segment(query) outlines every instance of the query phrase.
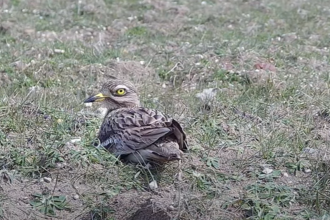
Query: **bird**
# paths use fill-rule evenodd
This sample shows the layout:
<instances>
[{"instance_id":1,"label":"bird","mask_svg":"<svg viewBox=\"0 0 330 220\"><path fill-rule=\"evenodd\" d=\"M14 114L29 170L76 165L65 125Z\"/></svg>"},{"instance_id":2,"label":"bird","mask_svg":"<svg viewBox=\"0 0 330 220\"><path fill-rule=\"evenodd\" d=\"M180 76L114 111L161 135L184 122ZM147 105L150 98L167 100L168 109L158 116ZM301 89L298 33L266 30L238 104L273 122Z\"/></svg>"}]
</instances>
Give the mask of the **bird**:
<instances>
[{"instance_id":1,"label":"bird","mask_svg":"<svg viewBox=\"0 0 330 220\"><path fill-rule=\"evenodd\" d=\"M171 117L155 109L146 108L141 106L139 96L136 87L129 81L112 77L110 80L104 83L99 93L88 98L83 102L87 103L96 102L101 102L103 107L106 108L106 113L98 133L99 145L98 147L102 147L106 149L117 157L127 162L147 165L154 164L164 164L171 161L178 161L181 165L181 160L184 152L188 150L186 136L180 123Z\"/></svg>"}]
</instances>

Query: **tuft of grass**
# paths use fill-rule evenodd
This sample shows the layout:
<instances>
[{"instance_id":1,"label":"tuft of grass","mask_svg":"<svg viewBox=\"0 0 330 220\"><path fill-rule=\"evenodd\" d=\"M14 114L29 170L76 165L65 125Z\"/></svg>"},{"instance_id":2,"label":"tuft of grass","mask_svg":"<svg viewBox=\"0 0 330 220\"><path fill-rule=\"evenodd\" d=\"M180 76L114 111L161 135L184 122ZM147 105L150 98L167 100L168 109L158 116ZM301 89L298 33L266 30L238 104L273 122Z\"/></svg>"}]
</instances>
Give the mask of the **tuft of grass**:
<instances>
[{"instance_id":1,"label":"tuft of grass","mask_svg":"<svg viewBox=\"0 0 330 220\"><path fill-rule=\"evenodd\" d=\"M273 183L263 183L259 182L259 183L252 184L245 187L246 191L246 195L244 197L241 202L242 202L241 208L247 211L249 216L255 219L269 219L280 218L284 219L288 213L281 211L283 207L288 207L294 202L296 195L294 191L290 188L285 186L277 185Z\"/></svg>"},{"instance_id":2,"label":"tuft of grass","mask_svg":"<svg viewBox=\"0 0 330 220\"><path fill-rule=\"evenodd\" d=\"M63 195L57 196L45 194L34 194L33 196L33 200L30 201L31 206L43 214L50 216L56 216L56 210L69 210L68 205L66 201L66 196Z\"/></svg>"}]
</instances>

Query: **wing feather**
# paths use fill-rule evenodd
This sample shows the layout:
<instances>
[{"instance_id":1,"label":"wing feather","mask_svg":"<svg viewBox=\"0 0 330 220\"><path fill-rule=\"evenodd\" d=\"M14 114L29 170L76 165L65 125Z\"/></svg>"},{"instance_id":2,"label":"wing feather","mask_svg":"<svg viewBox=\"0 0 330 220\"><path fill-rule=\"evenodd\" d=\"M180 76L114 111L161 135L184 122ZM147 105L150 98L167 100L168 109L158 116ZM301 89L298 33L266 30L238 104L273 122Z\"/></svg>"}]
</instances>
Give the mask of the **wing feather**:
<instances>
[{"instance_id":1,"label":"wing feather","mask_svg":"<svg viewBox=\"0 0 330 220\"><path fill-rule=\"evenodd\" d=\"M140 108L130 109L126 108L124 109L119 109L110 113L104 120L99 133L99 138L101 143L109 143L108 145L104 146L117 155L132 153L137 150L143 149L153 144L164 137L172 135L176 138L181 149L184 145L185 135L179 123L168 117L158 111L144 108Z\"/></svg>"}]
</instances>

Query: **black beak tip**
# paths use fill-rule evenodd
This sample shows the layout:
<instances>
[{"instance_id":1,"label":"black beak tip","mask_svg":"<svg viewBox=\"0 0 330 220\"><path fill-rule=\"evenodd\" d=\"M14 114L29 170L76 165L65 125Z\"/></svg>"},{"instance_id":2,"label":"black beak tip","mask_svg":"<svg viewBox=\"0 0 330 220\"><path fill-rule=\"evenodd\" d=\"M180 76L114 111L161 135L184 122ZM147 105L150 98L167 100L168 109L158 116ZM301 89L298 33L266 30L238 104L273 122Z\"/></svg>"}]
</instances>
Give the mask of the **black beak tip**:
<instances>
[{"instance_id":1,"label":"black beak tip","mask_svg":"<svg viewBox=\"0 0 330 220\"><path fill-rule=\"evenodd\" d=\"M96 99L94 97L90 97L88 98L83 102L86 103L90 103L95 101Z\"/></svg>"}]
</instances>

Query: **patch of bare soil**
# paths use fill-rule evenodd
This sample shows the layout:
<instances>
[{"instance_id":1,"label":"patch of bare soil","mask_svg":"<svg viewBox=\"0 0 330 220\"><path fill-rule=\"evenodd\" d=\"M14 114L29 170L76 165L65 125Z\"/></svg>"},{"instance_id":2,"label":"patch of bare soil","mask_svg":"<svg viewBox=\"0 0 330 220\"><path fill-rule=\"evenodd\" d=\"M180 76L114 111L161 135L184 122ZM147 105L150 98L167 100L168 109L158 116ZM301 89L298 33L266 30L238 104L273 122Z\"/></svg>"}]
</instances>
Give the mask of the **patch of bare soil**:
<instances>
[{"instance_id":1,"label":"patch of bare soil","mask_svg":"<svg viewBox=\"0 0 330 220\"><path fill-rule=\"evenodd\" d=\"M138 192L134 190L128 191L120 194L113 198L110 205L115 211L114 217L117 219L143 220L144 219L173 219L170 217L175 215L174 208L175 203L174 199L175 193L165 189L163 189L156 192Z\"/></svg>"},{"instance_id":2,"label":"patch of bare soil","mask_svg":"<svg viewBox=\"0 0 330 220\"><path fill-rule=\"evenodd\" d=\"M130 220L159 220L157 219L169 220L171 219L168 214L164 211L156 207L151 203L150 202L148 203L143 204L139 210L137 210L135 214L128 219Z\"/></svg>"},{"instance_id":3,"label":"patch of bare soil","mask_svg":"<svg viewBox=\"0 0 330 220\"><path fill-rule=\"evenodd\" d=\"M206 196L196 192L191 192L192 186L187 181L180 183L176 183L180 185L163 187L151 192L139 192L131 190L118 195L113 199L109 205L115 212L113 217L116 219L141 220L150 219L206 219L215 219L221 217L221 219L238 219L242 215L238 212L228 213L228 210L223 210L219 207L223 204L223 199L218 198L210 201Z\"/></svg>"},{"instance_id":4,"label":"patch of bare soil","mask_svg":"<svg viewBox=\"0 0 330 220\"><path fill-rule=\"evenodd\" d=\"M57 218L62 219L73 219L78 213L83 211L83 200L75 199L76 191L73 187L69 179L54 179L49 183L45 181L42 178L38 180L18 179L14 179L13 181L4 183L1 179L1 185L2 191L1 193L5 198L2 204L2 207L4 211L4 219L11 219L15 220L22 219L52 219L52 217L48 217L42 214L37 210L33 209L30 203L33 199L33 195L38 194L45 194L45 195L50 193L55 196L61 195L65 195L67 201L70 205L70 209L67 211L56 211ZM76 210L79 212L72 212L69 210ZM84 185L79 187L85 187Z\"/></svg>"}]
</instances>

